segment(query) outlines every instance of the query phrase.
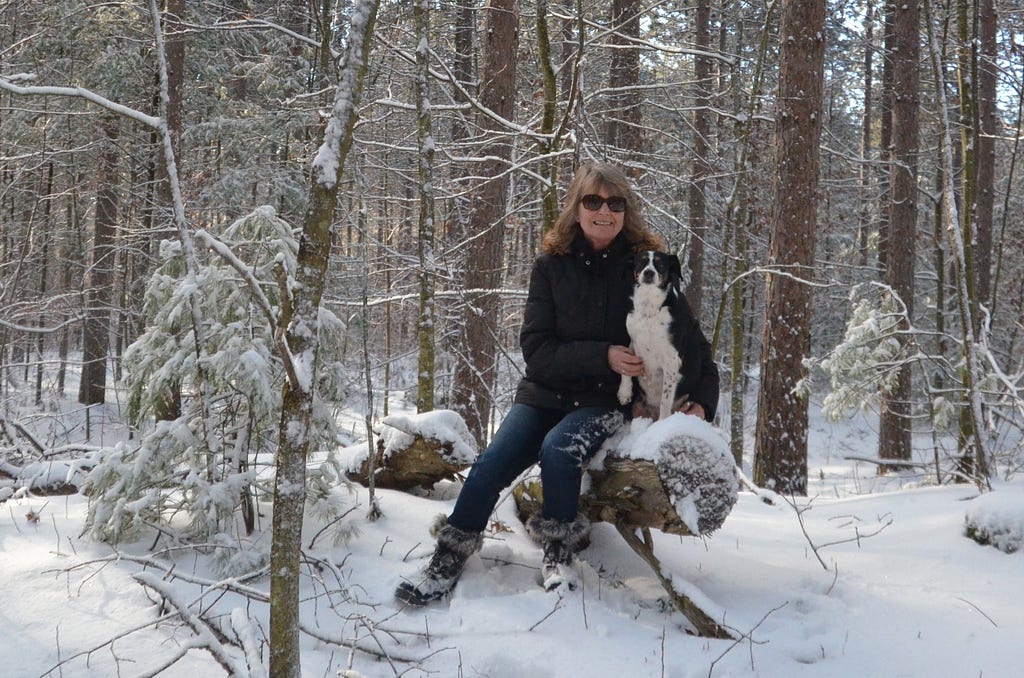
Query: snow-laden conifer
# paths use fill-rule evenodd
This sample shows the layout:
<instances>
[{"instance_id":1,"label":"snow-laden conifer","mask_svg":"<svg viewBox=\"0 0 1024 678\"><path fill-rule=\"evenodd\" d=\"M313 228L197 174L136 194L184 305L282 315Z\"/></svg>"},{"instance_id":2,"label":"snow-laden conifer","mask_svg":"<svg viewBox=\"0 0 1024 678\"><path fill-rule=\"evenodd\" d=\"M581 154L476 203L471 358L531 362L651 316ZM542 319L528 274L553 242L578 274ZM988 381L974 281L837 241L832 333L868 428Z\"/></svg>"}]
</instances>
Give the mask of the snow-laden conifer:
<instances>
[{"instance_id":1,"label":"snow-laden conifer","mask_svg":"<svg viewBox=\"0 0 1024 678\"><path fill-rule=\"evenodd\" d=\"M194 284L184 273L180 243L164 240L160 250L162 263L148 281L145 304L146 330L124 351L124 381L129 393L129 415L141 434L136 444L121 444L102 458L88 478L90 496L89 529L94 536L114 542L130 536L144 524L161 524L181 536L236 547L241 544L243 517L251 530L256 498L271 490L267 469L272 468L278 435L284 369L274 327L282 302L282 290L292 290L298 244L293 230L268 207L262 207L229 225L218 238L202 232L199 238L210 246L203 254ZM327 401L343 400L345 383L338 358L344 330L342 321L322 307L319 316L320 344L317 395ZM308 495L325 520L342 509L333 491L343 477L328 454L323 467L310 473L309 482L317 488ZM330 447L335 437L335 423L328 408L319 403L311 432L316 448ZM154 422L168 393L181 393L180 417ZM200 379L204 380L211 405L208 417L202 418L197 396ZM204 323L197 333L192 332L192 302L200 304ZM202 337L202 351L196 346L194 336Z\"/></svg>"},{"instance_id":2,"label":"snow-laden conifer","mask_svg":"<svg viewBox=\"0 0 1024 678\"><path fill-rule=\"evenodd\" d=\"M873 286L868 288L856 287L851 293L852 312L842 341L820 362L820 366L829 379L831 388L823 403L823 413L837 421L852 411L878 405L882 391L891 387L897 378L904 345L897 337L903 332L900 324L905 318L905 309L889 288Z\"/></svg>"}]
</instances>

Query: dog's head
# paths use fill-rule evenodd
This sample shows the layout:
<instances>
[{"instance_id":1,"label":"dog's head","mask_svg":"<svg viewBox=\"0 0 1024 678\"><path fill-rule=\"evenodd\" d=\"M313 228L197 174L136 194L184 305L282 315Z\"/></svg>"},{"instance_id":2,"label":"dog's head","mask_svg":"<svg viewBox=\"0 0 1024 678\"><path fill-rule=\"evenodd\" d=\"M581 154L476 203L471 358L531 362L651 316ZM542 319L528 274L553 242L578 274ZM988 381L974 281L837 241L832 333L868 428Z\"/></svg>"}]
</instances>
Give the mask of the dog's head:
<instances>
[{"instance_id":1,"label":"dog's head","mask_svg":"<svg viewBox=\"0 0 1024 678\"><path fill-rule=\"evenodd\" d=\"M679 287L681 280L681 264L676 256L662 252L654 251L637 252L634 257L634 277L637 285L653 285L665 291L679 293Z\"/></svg>"}]
</instances>

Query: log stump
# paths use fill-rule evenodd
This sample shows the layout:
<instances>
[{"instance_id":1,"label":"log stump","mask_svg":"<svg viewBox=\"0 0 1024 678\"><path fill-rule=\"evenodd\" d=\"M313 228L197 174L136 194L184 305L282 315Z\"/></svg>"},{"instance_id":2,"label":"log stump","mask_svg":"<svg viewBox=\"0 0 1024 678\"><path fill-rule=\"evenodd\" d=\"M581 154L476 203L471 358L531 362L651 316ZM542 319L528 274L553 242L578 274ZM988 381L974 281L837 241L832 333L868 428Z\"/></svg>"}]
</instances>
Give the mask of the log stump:
<instances>
[{"instance_id":1,"label":"log stump","mask_svg":"<svg viewBox=\"0 0 1024 678\"><path fill-rule=\"evenodd\" d=\"M394 415L385 418L378 434L374 464L374 482L376 487L406 491L418 487L428 490L441 480L452 479L471 465L476 456L475 443L460 415L451 410L438 410L418 415ZM350 460L347 477L365 486L369 484L370 463L369 454L365 450L360 459Z\"/></svg>"}]
</instances>

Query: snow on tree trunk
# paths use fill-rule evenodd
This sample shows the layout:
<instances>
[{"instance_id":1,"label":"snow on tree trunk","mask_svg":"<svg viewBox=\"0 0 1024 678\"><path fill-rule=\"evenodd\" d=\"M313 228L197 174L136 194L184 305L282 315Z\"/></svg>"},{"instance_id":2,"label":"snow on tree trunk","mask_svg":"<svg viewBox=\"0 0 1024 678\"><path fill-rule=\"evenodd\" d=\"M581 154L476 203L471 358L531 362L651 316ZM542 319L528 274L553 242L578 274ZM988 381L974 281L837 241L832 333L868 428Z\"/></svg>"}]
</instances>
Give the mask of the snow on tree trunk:
<instances>
[{"instance_id":1,"label":"snow on tree trunk","mask_svg":"<svg viewBox=\"0 0 1024 678\"><path fill-rule=\"evenodd\" d=\"M315 362L318 346L318 318L329 258L337 194L346 156L352 144L358 102L362 89L379 0L361 0L352 9L348 42L340 66L334 106L324 134L324 140L313 162L309 200L300 240L296 277L291 287L292 304L286 304L280 327L286 327L282 348L282 356L289 365L282 406L275 486L271 556L270 675L280 678L298 678L301 674L299 639L299 583L306 466L310 426L315 396Z\"/></svg>"},{"instance_id":2,"label":"snow on tree trunk","mask_svg":"<svg viewBox=\"0 0 1024 678\"><path fill-rule=\"evenodd\" d=\"M945 226L948 232L955 279L955 285L961 322L963 362L962 374L965 404L961 416L961 445L971 466L970 470L979 489L987 486L988 460L981 436L983 430L982 395L980 385L982 380L980 350L976 342L974 311L977 302L973 283L973 261L959 215L958 204L953 186L954 168L952 149L948 141L952 127L947 111L944 89L938 88L940 121L942 132L940 136L943 168L942 203ZM932 74L936 82L941 82L941 74L939 50L927 17L924 23L928 30L928 43L932 66Z\"/></svg>"},{"instance_id":3,"label":"snow on tree trunk","mask_svg":"<svg viewBox=\"0 0 1024 678\"><path fill-rule=\"evenodd\" d=\"M434 250L435 236L435 192L433 174L435 147L431 106L428 93L430 47L429 38L430 3L425 0L415 0L413 7L415 27L417 38L415 91L417 122L419 196L418 247L419 316L417 321L418 351L417 396L416 404L418 413L434 410L435 368L435 316L436 312L435 279L437 272L436 254Z\"/></svg>"},{"instance_id":4,"label":"snow on tree trunk","mask_svg":"<svg viewBox=\"0 0 1024 678\"><path fill-rule=\"evenodd\" d=\"M780 73L776 112L776 179L773 183L769 264L779 271L768 274L767 281L761 361L761 383L755 439L754 482L781 493L805 495L807 490L807 455L808 401L799 388L805 375L804 360L810 355L811 289L807 282L813 277L818 198L819 153L823 76L825 3L821 0L783 0L780 21Z\"/></svg>"}]
</instances>

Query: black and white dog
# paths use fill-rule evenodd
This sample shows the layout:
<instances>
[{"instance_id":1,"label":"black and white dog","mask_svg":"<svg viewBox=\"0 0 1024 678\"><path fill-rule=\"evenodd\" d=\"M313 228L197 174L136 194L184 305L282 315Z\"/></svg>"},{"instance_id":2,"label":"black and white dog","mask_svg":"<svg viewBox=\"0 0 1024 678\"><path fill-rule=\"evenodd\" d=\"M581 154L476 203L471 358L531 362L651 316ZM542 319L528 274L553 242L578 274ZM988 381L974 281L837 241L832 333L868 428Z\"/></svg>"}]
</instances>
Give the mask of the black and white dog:
<instances>
[{"instance_id":1,"label":"black and white dog","mask_svg":"<svg viewBox=\"0 0 1024 678\"><path fill-rule=\"evenodd\" d=\"M644 370L637 380L642 393L640 414L653 418L663 419L679 409L689 398L688 394L678 392L682 382L683 361L678 348L682 343L676 334L681 330L676 311L681 300L681 266L677 256L655 251L638 252L634 258L635 285L632 297L632 310L627 314L626 327L631 340L631 348L644 362ZM633 399L633 378L623 375L618 392L618 399L624 406Z\"/></svg>"}]
</instances>

